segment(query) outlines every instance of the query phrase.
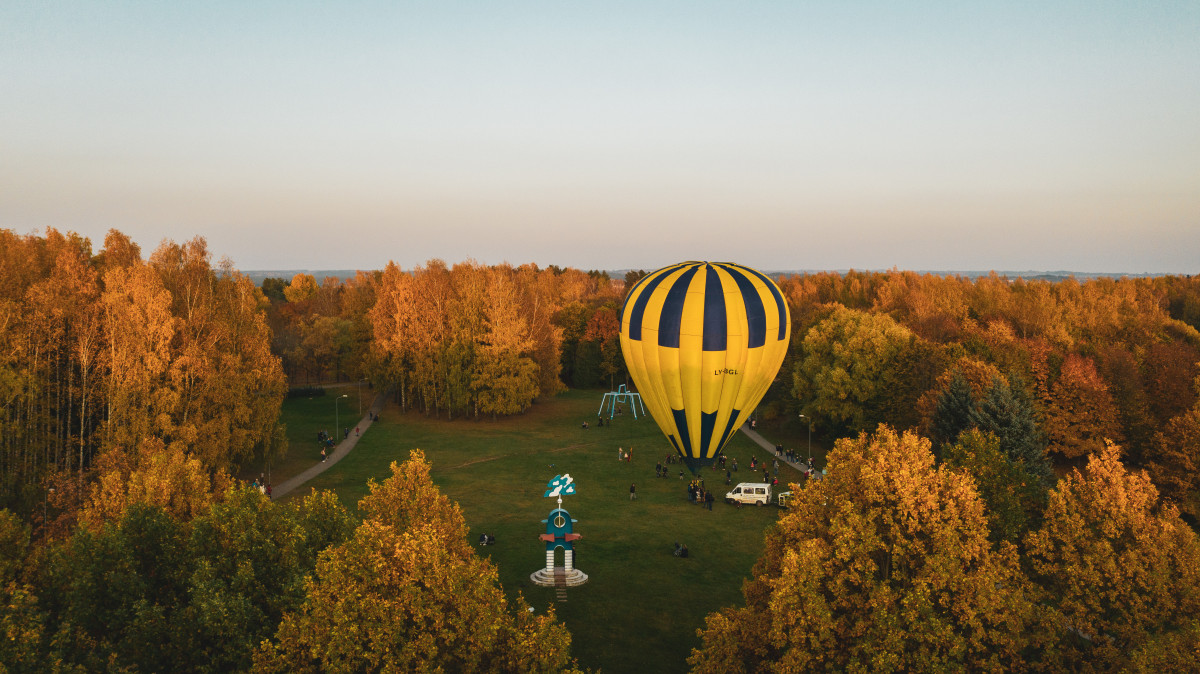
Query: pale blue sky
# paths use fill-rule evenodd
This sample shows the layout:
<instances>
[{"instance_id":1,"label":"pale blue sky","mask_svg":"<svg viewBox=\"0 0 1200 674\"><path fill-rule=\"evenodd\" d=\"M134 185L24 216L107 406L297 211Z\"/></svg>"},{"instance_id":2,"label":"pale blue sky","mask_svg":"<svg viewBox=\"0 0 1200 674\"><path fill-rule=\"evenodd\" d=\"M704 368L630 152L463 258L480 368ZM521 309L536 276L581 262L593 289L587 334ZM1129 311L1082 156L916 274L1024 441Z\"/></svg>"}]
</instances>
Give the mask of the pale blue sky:
<instances>
[{"instance_id":1,"label":"pale blue sky","mask_svg":"<svg viewBox=\"0 0 1200 674\"><path fill-rule=\"evenodd\" d=\"M593 268L653 268L684 259L730 260L765 269L878 268L1200 273L1200 2L646 2L344 3L260 2L22 2L0 1L0 226L25 233L51 226L90 236L98 249L107 229L117 227L151 250L164 238L206 237L215 256L228 255L239 268L379 268L391 259L408 268L433 257Z\"/></svg>"}]
</instances>

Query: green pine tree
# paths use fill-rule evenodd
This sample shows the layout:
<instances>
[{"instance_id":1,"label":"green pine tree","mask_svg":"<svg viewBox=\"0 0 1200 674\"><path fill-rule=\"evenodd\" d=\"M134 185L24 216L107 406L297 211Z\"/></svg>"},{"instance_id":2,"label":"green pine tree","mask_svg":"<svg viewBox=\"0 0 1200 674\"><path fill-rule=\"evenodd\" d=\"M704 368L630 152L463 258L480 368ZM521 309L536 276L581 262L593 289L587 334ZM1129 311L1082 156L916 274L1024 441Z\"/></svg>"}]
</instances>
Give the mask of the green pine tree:
<instances>
[{"instance_id":1,"label":"green pine tree","mask_svg":"<svg viewBox=\"0 0 1200 674\"><path fill-rule=\"evenodd\" d=\"M970 386L961 371L956 369L948 386L938 398L932 421L932 439L939 458L944 458L945 447L956 442L961 433L975 425L975 406Z\"/></svg>"},{"instance_id":2,"label":"green pine tree","mask_svg":"<svg viewBox=\"0 0 1200 674\"><path fill-rule=\"evenodd\" d=\"M1010 459L1021 462L1030 475L1039 481L1043 488L1048 488L1054 479L1046 452L1047 440L1038 423L1032 399L1022 383L1014 377L1012 385L997 377L980 405L972 411L973 425L981 431L993 433L1000 441L1000 448Z\"/></svg>"}]
</instances>

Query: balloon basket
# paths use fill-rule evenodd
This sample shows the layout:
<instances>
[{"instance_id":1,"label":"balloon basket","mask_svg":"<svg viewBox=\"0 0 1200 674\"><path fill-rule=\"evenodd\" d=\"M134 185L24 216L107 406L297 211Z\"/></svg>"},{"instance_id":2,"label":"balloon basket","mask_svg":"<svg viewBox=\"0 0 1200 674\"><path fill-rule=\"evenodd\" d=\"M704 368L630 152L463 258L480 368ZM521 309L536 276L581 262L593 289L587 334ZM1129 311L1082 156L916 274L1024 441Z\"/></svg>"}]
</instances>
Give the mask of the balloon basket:
<instances>
[{"instance_id":1,"label":"balloon basket","mask_svg":"<svg viewBox=\"0 0 1200 674\"><path fill-rule=\"evenodd\" d=\"M693 475L699 475L703 468L715 466L716 462L715 458L700 459L690 458L682 458L683 462L685 465Z\"/></svg>"}]
</instances>

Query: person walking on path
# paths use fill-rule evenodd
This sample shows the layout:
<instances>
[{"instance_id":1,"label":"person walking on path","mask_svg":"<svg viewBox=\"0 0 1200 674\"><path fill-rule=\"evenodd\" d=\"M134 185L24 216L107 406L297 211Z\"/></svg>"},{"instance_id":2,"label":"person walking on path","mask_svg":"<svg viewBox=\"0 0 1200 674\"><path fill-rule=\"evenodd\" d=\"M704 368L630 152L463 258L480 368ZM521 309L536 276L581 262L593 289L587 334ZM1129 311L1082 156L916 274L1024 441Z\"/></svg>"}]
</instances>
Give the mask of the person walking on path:
<instances>
[{"instance_id":1,"label":"person walking on path","mask_svg":"<svg viewBox=\"0 0 1200 674\"><path fill-rule=\"evenodd\" d=\"M632 501L637 499L636 488L636 483L631 484L630 491L630 500Z\"/></svg>"},{"instance_id":2,"label":"person walking on path","mask_svg":"<svg viewBox=\"0 0 1200 674\"><path fill-rule=\"evenodd\" d=\"M273 497L282 498L292 491L300 487L337 463L355 447L359 437L350 437L335 446L334 438L325 433L326 440L325 447L322 448L322 460L312 465L298 474L282 480L278 486L273 488ZM359 422L359 434L369 431L373 421L379 419L378 411L382 409L388 400L385 394L380 393Z\"/></svg>"}]
</instances>

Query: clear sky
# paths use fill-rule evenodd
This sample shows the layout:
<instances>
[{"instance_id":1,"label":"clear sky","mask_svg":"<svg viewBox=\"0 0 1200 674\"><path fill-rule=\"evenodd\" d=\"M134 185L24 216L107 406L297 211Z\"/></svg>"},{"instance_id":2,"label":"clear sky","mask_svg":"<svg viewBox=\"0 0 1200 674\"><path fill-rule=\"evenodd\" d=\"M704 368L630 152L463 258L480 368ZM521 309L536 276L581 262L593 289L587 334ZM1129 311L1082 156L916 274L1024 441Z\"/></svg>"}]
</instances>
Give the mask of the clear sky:
<instances>
[{"instance_id":1,"label":"clear sky","mask_svg":"<svg viewBox=\"0 0 1200 674\"><path fill-rule=\"evenodd\" d=\"M765 269L1049 270L1200 273L1200 1L975 2L575 2L72 2L0 1L0 226L28 234L50 226L87 235L98 249L109 227L128 233L149 252L162 240L205 236L215 257L229 256L239 269L380 268L390 259L408 268L432 258L599 268L655 268L684 259L730 260Z\"/></svg>"}]
</instances>

